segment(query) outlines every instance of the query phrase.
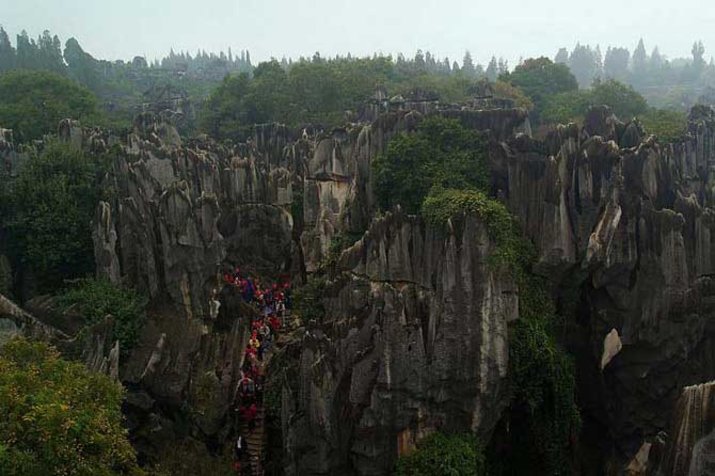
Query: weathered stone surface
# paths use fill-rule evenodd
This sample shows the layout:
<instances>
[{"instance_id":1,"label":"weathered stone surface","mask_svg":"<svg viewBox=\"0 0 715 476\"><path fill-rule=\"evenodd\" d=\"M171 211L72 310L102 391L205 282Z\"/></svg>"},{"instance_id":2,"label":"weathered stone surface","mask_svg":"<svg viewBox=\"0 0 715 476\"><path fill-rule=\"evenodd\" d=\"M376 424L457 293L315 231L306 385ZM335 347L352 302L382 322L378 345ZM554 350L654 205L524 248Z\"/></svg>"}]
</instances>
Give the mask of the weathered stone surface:
<instances>
[{"instance_id":1,"label":"weathered stone surface","mask_svg":"<svg viewBox=\"0 0 715 476\"><path fill-rule=\"evenodd\" d=\"M658 469L651 474L666 476L686 475L691 476L697 475L706 476L715 474L715 382L711 382L684 388L677 404L670 436L666 451Z\"/></svg>"},{"instance_id":2,"label":"weathered stone surface","mask_svg":"<svg viewBox=\"0 0 715 476\"><path fill-rule=\"evenodd\" d=\"M607 109L599 108L589 113L584 129L563 126L541 141L512 138L492 155L499 175L495 179L510 209L520 220L524 231L536 244L540 255L537 270L560 287L578 288L581 324L586 340L573 349L583 368L594 368L603 357L603 337L615 328L623 346L602 373L589 371L579 375L583 410L608 427L620 465L633 458L645 439L651 440L666 427L680 388L715 378L714 334L710 322L715 311L713 274L711 165L715 162L715 123L712 111L694 117L688 135L682 143L661 145L644 136L638 124L621 125Z\"/></svg>"},{"instance_id":3,"label":"weathered stone surface","mask_svg":"<svg viewBox=\"0 0 715 476\"><path fill-rule=\"evenodd\" d=\"M507 323L518 314L518 292L509 275L486 262L494 247L481 220L469 215L453 232L445 233L425 226L419 220L396 213L374 222L362 240L344 253L339 261L340 272L330 287L326 320L309 328L304 337L299 376L299 400L290 416L286 439L290 463L288 474L388 474L394 465L401 441L420 437L440 429L473 430L488 438L505 403L507 360Z\"/></svg>"}]
</instances>

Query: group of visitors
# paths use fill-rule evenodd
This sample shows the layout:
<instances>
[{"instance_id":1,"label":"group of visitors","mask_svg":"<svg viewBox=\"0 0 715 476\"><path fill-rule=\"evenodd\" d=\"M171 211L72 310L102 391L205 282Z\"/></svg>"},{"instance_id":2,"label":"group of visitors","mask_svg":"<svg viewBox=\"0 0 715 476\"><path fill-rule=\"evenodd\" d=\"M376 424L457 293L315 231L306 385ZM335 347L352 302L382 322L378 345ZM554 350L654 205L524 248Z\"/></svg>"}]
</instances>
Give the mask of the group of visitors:
<instances>
[{"instance_id":1,"label":"group of visitors","mask_svg":"<svg viewBox=\"0 0 715 476\"><path fill-rule=\"evenodd\" d=\"M263 404L263 389L265 381L264 368L264 360L279 332L286 325L286 317L291 305L291 291L290 280L285 280L263 287L260 280L243 274L238 267L232 272L225 272L223 278L225 285L235 286L244 302L254 307L256 311L251 320L251 333L244 355L244 360L235 400L235 408L240 420L246 424L249 434L253 433L257 425L259 410ZM242 435L238 435L234 447L235 459L234 468L238 474L249 467L246 463L248 456L248 443Z\"/></svg>"}]
</instances>

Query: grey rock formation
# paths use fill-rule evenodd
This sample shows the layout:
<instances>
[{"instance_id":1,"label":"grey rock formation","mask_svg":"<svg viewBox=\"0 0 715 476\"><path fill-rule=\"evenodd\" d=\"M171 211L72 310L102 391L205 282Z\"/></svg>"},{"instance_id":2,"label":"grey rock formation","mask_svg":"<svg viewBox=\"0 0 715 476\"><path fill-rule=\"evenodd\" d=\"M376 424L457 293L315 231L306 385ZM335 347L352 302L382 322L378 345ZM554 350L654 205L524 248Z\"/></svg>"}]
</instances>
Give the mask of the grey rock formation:
<instances>
[{"instance_id":1,"label":"grey rock formation","mask_svg":"<svg viewBox=\"0 0 715 476\"><path fill-rule=\"evenodd\" d=\"M119 377L131 390L128 402L130 427L143 454L182 436L222 442L230 430L230 409L248 331L243 318L251 314L231 292L222 292L217 316L211 314L211 300L224 266L236 266L267 276L290 272L297 281L318 268L336 235L367 233L341 256L326 295L327 317L309 324L300 341L293 343L296 371L283 396L283 432L287 469L292 474L388 474L397 456L422 437L441 428L475 431L486 439L494 429L505 405L509 323L518 315L518 291L509 276L485 262L494 247L477 217L471 215L444 232L398 212L376 219L370 163L397 133L413 130L432 106L420 112L409 109L407 99L372 122L327 132L309 129L295 134L279 124L258 126L246 144L221 145L202 139L183 141L170 124L151 114L142 115L117 156L108 183L112 198L98 206L94 235L98 274L146 291L151 299L151 316L138 345L119 366ZM686 138L677 144L659 144L637 123L623 124L605 107L591 110L583 127L561 125L541 141L527 135L528 119L521 110L447 110L442 113L491 134L492 190L504 200L538 250L537 272L548 278L561 309L571 308L569 334L563 339L576 357L585 435L598 440L598 471L609 467L638 474L651 470L676 407L681 388L715 379L715 336L710 321L715 308L715 225L714 212L715 118L709 109L694 110ZM707 463L712 443L707 430L683 443L672 431L664 446L682 448L678 471ZM81 146L103 151L113 141L98 131L84 129ZM111 342L105 341L89 359L112 373ZM190 430L182 430L173 419L183 412L191 413ZM71 123L65 140L74 141Z\"/></svg>"},{"instance_id":2,"label":"grey rock formation","mask_svg":"<svg viewBox=\"0 0 715 476\"><path fill-rule=\"evenodd\" d=\"M705 383L684 388L677 404L670 439L666 451L658 469L652 473L661 476L676 476L680 475L695 476L706 476L715 474L715 382Z\"/></svg>"},{"instance_id":3,"label":"grey rock formation","mask_svg":"<svg viewBox=\"0 0 715 476\"><path fill-rule=\"evenodd\" d=\"M287 474L389 474L402 447L438 429L472 430L487 438L506 402L507 344L507 324L518 315L518 292L509 274L487 263L494 248L481 221L471 214L448 233L427 227L417 219L396 212L374 222L361 241L341 255L340 273L331 283L325 320L306 331L300 361L298 398L292 410L286 439L290 464Z\"/></svg>"},{"instance_id":4,"label":"grey rock formation","mask_svg":"<svg viewBox=\"0 0 715 476\"><path fill-rule=\"evenodd\" d=\"M712 279L713 259L713 223L712 166L715 162L715 121L712 110L691 118L689 134L681 143L660 145L643 135L638 124L623 125L604 107L590 112L584 128L562 127L552 132L545 142L516 137L509 140L492 156L500 173L496 180L510 209L519 218L525 232L536 244L540 255L537 270L557 285L561 292L575 288L580 316L575 316L586 338L573 348L582 369L596 369L603 353L603 339L613 328L618 332L623 347L604 370L603 376L591 370L580 373L581 402L585 413L607 427L613 438L615 461L630 461L645 441L651 441L668 425L680 388L715 378L713 348L715 336L709 324L715 311L715 287Z\"/></svg>"}]
</instances>

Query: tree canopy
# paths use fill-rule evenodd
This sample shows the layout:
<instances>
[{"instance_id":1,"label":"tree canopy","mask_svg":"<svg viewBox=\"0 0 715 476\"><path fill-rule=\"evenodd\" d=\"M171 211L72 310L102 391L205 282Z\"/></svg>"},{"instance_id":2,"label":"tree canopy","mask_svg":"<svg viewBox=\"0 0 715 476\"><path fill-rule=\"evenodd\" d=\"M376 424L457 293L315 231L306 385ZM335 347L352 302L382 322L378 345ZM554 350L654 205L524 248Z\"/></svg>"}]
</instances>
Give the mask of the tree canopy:
<instances>
[{"instance_id":1,"label":"tree canopy","mask_svg":"<svg viewBox=\"0 0 715 476\"><path fill-rule=\"evenodd\" d=\"M376 178L376 195L381 206L386 210L398 204L410 213L419 213L423 201L433 186L440 185L446 188L467 189L486 189L488 185L488 169L486 163L485 141L479 133L464 127L456 120L434 116L423 120L414 134L403 134L390 141L386 153L378 157L374 163Z\"/></svg>"},{"instance_id":2,"label":"tree canopy","mask_svg":"<svg viewBox=\"0 0 715 476\"><path fill-rule=\"evenodd\" d=\"M143 474L137 467L134 451L127 438L127 432L122 425L121 403L123 396L122 387L104 375L90 372L81 364L64 361L55 349L45 344L17 338L5 344L0 351L0 466L4 475L13 476L75 475L82 476L132 474Z\"/></svg>"},{"instance_id":3,"label":"tree canopy","mask_svg":"<svg viewBox=\"0 0 715 476\"><path fill-rule=\"evenodd\" d=\"M16 179L7 181L0 208L7 211L0 219L0 228L6 229L9 254L15 268L33 276L41 292L51 292L63 286L63 280L85 276L94 272L94 255L91 231L91 222L100 193L99 183L106 166L103 157L91 157L67 145L51 141L40 154L32 157L23 167Z\"/></svg>"},{"instance_id":4,"label":"tree canopy","mask_svg":"<svg viewBox=\"0 0 715 476\"><path fill-rule=\"evenodd\" d=\"M608 105L621 120L628 121L645 113L648 109L648 105L645 99L632 87L612 79L604 81L596 80L591 89L571 91L555 95L547 99L542 114L542 121L549 123L561 123L576 122L582 120L590 106L599 105Z\"/></svg>"},{"instance_id":5,"label":"tree canopy","mask_svg":"<svg viewBox=\"0 0 715 476\"><path fill-rule=\"evenodd\" d=\"M24 71L18 70L0 74L0 126L13 129L17 140L24 141L41 138L45 134L56 131L59 121L66 118L85 120L97 118L96 99L90 91L74 82L58 74L45 71Z\"/></svg>"},{"instance_id":6,"label":"tree canopy","mask_svg":"<svg viewBox=\"0 0 715 476\"><path fill-rule=\"evenodd\" d=\"M567 66L563 64L558 64L545 57L541 57L526 60L515 68L512 73L502 75L501 79L521 89L534 102L536 118L538 118L549 97L562 93L578 90L578 82Z\"/></svg>"}]
</instances>

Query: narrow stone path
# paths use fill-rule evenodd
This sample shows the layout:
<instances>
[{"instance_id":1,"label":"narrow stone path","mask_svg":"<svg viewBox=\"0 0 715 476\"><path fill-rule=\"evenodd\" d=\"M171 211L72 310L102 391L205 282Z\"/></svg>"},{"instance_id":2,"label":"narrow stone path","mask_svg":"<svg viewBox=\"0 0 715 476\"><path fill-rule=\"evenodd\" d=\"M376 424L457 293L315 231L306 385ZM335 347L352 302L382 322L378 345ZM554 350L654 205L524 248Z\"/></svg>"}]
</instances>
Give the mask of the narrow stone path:
<instances>
[{"instance_id":1,"label":"narrow stone path","mask_svg":"<svg viewBox=\"0 0 715 476\"><path fill-rule=\"evenodd\" d=\"M237 425L239 434L243 435L247 443L247 453L249 457L250 465L250 474L253 476L264 476L265 472L263 468L267 442L267 434L265 418L266 413L263 399L264 395L260 395L257 406L257 411L253 430L250 429L249 422L239 416ZM264 382L268 381L266 371L277 346L284 342L282 338L287 331L292 330L294 323L290 311L286 309L283 321L284 326L279 332L274 335L273 341L271 347L267 350L263 356L263 360L259 362L259 367L264 377Z\"/></svg>"}]
</instances>

